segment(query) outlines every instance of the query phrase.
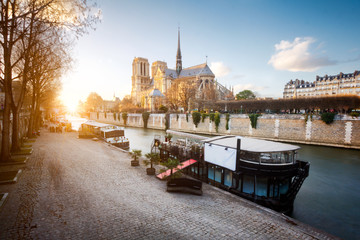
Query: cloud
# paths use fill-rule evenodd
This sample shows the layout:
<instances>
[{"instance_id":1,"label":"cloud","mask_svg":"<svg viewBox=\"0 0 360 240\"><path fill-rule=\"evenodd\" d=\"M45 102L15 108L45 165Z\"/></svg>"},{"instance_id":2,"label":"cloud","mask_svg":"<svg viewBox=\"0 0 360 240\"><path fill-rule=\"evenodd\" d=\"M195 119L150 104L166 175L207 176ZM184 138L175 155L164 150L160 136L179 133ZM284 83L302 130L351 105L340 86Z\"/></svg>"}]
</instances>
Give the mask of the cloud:
<instances>
[{"instance_id":1,"label":"cloud","mask_svg":"<svg viewBox=\"0 0 360 240\"><path fill-rule=\"evenodd\" d=\"M231 72L231 69L229 67L225 66L223 62L211 62L210 64L210 68L217 78L219 77L223 77L227 75Z\"/></svg>"},{"instance_id":2,"label":"cloud","mask_svg":"<svg viewBox=\"0 0 360 240\"><path fill-rule=\"evenodd\" d=\"M323 66L336 65L337 61L330 60L326 55L320 56L316 54L310 52L310 46L317 41L310 37L306 37L302 38L298 37L292 42L283 40L279 43L275 45L276 52L267 63L270 64L276 69L281 70L286 70L294 72L301 71L307 72L311 72L316 70ZM320 43L316 49L320 49L323 43Z\"/></svg>"}]
</instances>

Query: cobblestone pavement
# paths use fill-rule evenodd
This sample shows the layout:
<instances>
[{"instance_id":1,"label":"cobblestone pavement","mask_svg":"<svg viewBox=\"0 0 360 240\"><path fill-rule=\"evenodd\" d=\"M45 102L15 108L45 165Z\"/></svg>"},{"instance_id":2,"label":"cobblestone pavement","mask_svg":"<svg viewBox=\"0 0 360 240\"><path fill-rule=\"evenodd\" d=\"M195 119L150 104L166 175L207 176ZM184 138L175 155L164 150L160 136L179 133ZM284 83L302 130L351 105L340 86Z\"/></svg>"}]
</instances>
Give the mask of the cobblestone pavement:
<instances>
[{"instance_id":1,"label":"cobblestone pavement","mask_svg":"<svg viewBox=\"0 0 360 240\"><path fill-rule=\"evenodd\" d=\"M0 239L332 239L330 235L276 213L209 185L203 184L203 196L165 192L165 183L145 173L145 167L131 167L128 154L103 142L98 142L87 139L78 139L76 133L51 133L44 131L34 144L34 151L17 184L0 186L0 192L9 192L9 199L0 213Z\"/></svg>"}]
</instances>

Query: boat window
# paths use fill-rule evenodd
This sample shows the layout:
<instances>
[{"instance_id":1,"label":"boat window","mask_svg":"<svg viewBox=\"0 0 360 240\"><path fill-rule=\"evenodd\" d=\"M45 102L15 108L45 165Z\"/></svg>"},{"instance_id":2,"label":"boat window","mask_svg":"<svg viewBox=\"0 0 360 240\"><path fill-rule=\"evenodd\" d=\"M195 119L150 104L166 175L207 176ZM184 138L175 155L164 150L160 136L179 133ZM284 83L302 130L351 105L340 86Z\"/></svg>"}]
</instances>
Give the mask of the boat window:
<instances>
[{"instance_id":1,"label":"boat window","mask_svg":"<svg viewBox=\"0 0 360 240\"><path fill-rule=\"evenodd\" d=\"M290 179L286 179L282 180L279 184L279 190L280 194L286 194L288 191L290 183Z\"/></svg>"},{"instance_id":2,"label":"boat window","mask_svg":"<svg viewBox=\"0 0 360 240\"><path fill-rule=\"evenodd\" d=\"M273 197L275 198L279 196L279 190L278 192L279 186L280 185L273 183L269 185L269 197Z\"/></svg>"},{"instance_id":3,"label":"boat window","mask_svg":"<svg viewBox=\"0 0 360 240\"><path fill-rule=\"evenodd\" d=\"M244 175L243 178L243 192L246 193L253 194L254 192L254 176Z\"/></svg>"},{"instance_id":4,"label":"boat window","mask_svg":"<svg viewBox=\"0 0 360 240\"><path fill-rule=\"evenodd\" d=\"M225 169L224 172L224 185L231 187L232 183L232 171L231 171L227 169Z\"/></svg>"},{"instance_id":5,"label":"boat window","mask_svg":"<svg viewBox=\"0 0 360 240\"><path fill-rule=\"evenodd\" d=\"M276 164L287 163L292 163L295 155L293 151L287 151L285 152L266 153L261 153L260 156L261 163L272 163Z\"/></svg>"},{"instance_id":6,"label":"boat window","mask_svg":"<svg viewBox=\"0 0 360 240\"><path fill-rule=\"evenodd\" d=\"M222 170L221 167L215 167L215 181L221 183Z\"/></svg>"},{"instance_id":7,"label":"boat window","mask_svg":"<svg viewBox=\"0 0 360 240\"><path fill-rule=\"evenodd\" d=\"M196 174L198 173L198 170L197 166L191 166L191 171Z\"/></svg>"},{"instance_id":8,"label":"boat window","mask_svg":"<svg viewBox=\"0 0 360 240\"><path fill-rule=\"evenodd\" d=\"M105 138L109 138L116 137L124 136L124 131L122 130L112 130L114 131L105 132Z\"/></svg>"},{"instance_id":9,"label":"boat window","mask_svg":"<svg viewBox=\"0 0 360 240\"><path fill-rule=\"evenodd\" d=\"M208 178L212 180L216 179L215 178L214 173L214 166L210 165L208 167Z\"/></svg>"},{"instance_id":10,"label":"boat window","mask_svg":"<svg viewBox=\"0 0 360 240\"><path fill-rule=\"evenodd\" d=\"M233 177L232 181L232 185L234 188L235 186L237 190L240 191L241 191L241 178L239 178L239 180L236 179L238 178L234 177ZM238 185L235 184L237 184L237 180L238 181Z\"/></svg>"},{"instance_id":11,"label":"boat window","mask_svg":"<svg viewBox=\"0 0 360 240\"><path fill-rule=\"evenodd\" d=\"M257 176L256 179L256 193L254 193L258 196L262 196L266 197L267 195L267 178L265 177L261 177Z\"/></svg>"},{"instance_id":12,"label":"boat window","mask_svg":"<svg viewBox=\"0 0 360 240\"><path fill-rule=\"evenodd\" d=\"M260 154L258 153L249 152L245 151L241 151L240 154L240 159L248 161L259 162L259 160Z\"/></svg>"}]
</instances>

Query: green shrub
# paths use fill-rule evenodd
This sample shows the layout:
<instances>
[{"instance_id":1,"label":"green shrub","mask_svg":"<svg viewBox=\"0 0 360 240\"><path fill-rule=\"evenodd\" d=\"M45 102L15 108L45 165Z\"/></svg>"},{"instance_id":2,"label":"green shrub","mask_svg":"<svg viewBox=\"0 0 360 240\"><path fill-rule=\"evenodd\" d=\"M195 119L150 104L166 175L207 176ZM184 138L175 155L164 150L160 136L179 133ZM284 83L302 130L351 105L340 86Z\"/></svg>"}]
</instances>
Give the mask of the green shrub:
<instances>
[{"instance_id":1,"label":"green shrub","mask_svg":"<svg viewBox=\"0 0 360 240\"><path fill-rule=\"evenodd\" d=\"M336 113L332 113L326 112L321 114L321 119L324 123L329 124L331 124L334 120L334 116L335 118Z\"/></svg>"},{"instance_id":2,"label":"green shrub","mask_svg":"<svg viewBox=\"0 0 360 240\"><path fill-rule=\"evenodd\" d=\"M125 113L122 113L122 118L124 122L124 125L128 124L127 123L128 116L127 112L123 112Z\"/></svg>"},{"instance_id":3,"label":"green shrub","mask_svg":"<svg viewBox=\"0 0 360 240\"><path fill-rule=\"evenodd\" d=\"M169 110L168 109L166 106L162 105L160 105L159 110L165 113Z\"/></svg>"},{"instance_id":4,"label":"green shrub","mask_svg":"<svg viewBox=\"0 0 360 240\"><path fill-rule=\"evenodd\" d=\"M309 119L309 115L310 117L311 122L313 118L313 117L312 113L308 114L307 112L305 115L305 124Z\"/></svg>"},{"instance_id":5,"label":"green shrub","mask_svg":"<svg viewBox=\"0 0 360 240\"><path fill-rule=\"evenodd\" d=\"M358 112L351 112L350 115L351 116L354 118L356 118L360 116L360 113Z\"/></svg>"},{"instance_id":6,"label":"green shrub","mask_svg":"<svg viewBox=\"0 0 360 240\"><path fill-rule=\"evenodd\" d=\"M142 115L144 126L144 128L147 128L148 121L150 114L149 112L143 112Z\"/></svg>"},{"instance_id":7,"label":"green shrub","mask_svg":"<svg viewBox=\"0 0 360 240\"><path fill-rule=\"evenodd\" d=\"M214 122L215 118L215 113L210 113L209 116L210 121L213 122Z\"/></svg>"},{"instance_id":8,"label":"green shrub","mask_svg":"<svg viewBox=\"0 0 360 240\"><path fill-rule=\"evenodd\" d=\"M228 113L226 113L226 130L229 130L229 126L230 114Z\"/></svg>"},{"instance_id":9,"label":"green shrub","mask_svg":"<svg viewBox=\"0 0 360 240\"><path fill-rule=\"evenodd\" d=\"M219 114L218 112L214 114L214 119L216 132L218 132L218 128L220 123L220 112Z\"/></svg>"},{"instance_id":10,"label":"green shrub","mask_svg":"<svg viewBox=\"0 0 360 240\"><path fill-rule=\"evenodd\" d=\"M205 120L208 115L209 114L203 113L201 113L201 118L203 119L201 119L204 124L204 122Z\"/></svg>"},{"instance_id":11,"label":"green shrub","mask_svg":"<svg viewBox=\"0 0 360 240\"><path fill-rule=\"evenodd\" d=\"M201 120L201 113L196 111L195 110L192 114L193 122L196 128L197 128L197 127Z\"/></svg>"},{"instance_id":12,"label":"green shrub","mask_svg":"<svg viewBox=\"0 0 360 240\"><path fill-rule=\"evenodd\" d=\"M250 114L247 116L249 116L251 123L252 128L255 128L256 130L257 124L257 120L259 116L262 116L259 114Z\"/></svg>"},{"instance_id":13,"label":"green shrub","mask_svg":"<svg viewBox=\"0 0 360 240\"><path fill-rule=\"evenodd\" d=\"M170 115L171 114L167 113L165 115L165 131L169 129L170 125L169 127L170 123Z\"/></svg>"}]
</instances>

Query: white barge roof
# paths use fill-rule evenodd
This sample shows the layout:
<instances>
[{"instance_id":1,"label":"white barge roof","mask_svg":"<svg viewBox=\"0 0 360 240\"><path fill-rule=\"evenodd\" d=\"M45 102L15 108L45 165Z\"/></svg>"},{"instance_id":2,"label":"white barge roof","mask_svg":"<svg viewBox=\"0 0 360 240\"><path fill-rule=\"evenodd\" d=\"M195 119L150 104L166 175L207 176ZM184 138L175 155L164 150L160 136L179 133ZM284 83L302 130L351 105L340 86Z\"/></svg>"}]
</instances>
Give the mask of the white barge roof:
<instances>
[{"instance_id":1,"label":"white barge roof","mask_svg":"<svg viewBox=\"0 0 360 240\"><path fill-rule=\"evenodd\" d=\"M125 130L123 128L115 126L111 127L113 128L109 128L101 129L102 132L109 132L116 131L120 131Z\"/></svg>"},{"instance_id":2,"label":"white barge roof","mask_svg":"<svg viewBox=\"0 0 360 240\"><path fill-rule=\"evenodd\" d=\"M300 147L295 145L287 144L282 143L252 138L237 136L230 135L228 136L219 136L207 139L202 141L202 142L210 144L220 145L222 146L237 149L237 139L241 139L240 145L240 149L244 151L253 152L262 152L266 153L275 152L279 152L292 151L300 149Z\"/></svg>"},{"instance_id":3,"label":"white barge roof","mask_svg":"<svg viewBox=\"0 0 360 240\"><path fill-rule=\"evenodd\" d=\"M82 124L93 126L93 127L97 127L101 128L111 126L110 124L101 123L91 120L89 120L84 123Z\"/></svg>"}]
</instances>

